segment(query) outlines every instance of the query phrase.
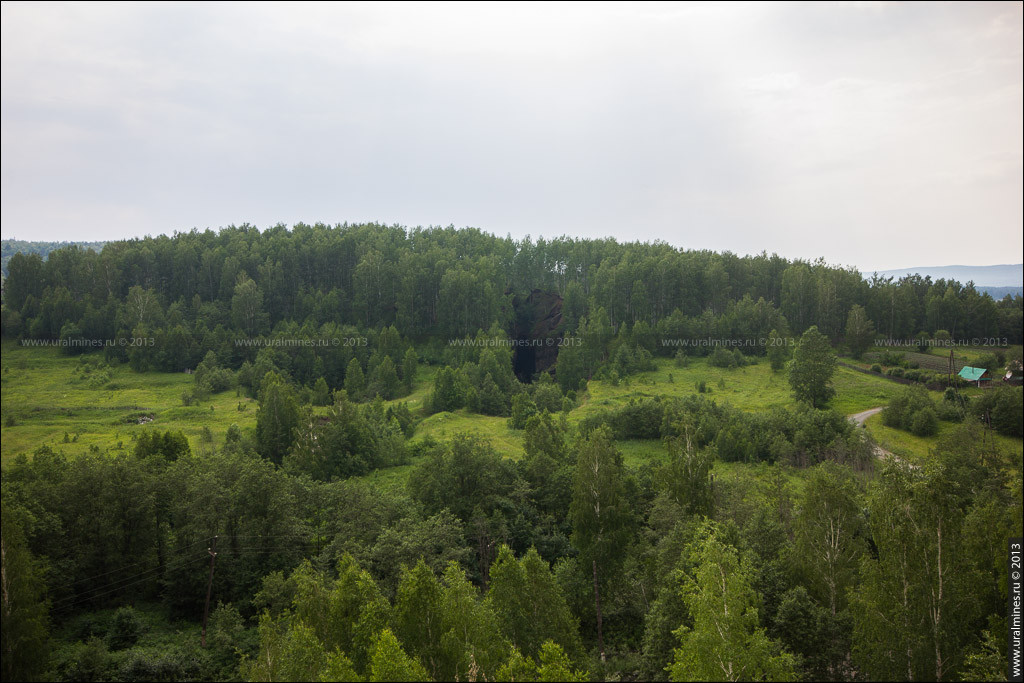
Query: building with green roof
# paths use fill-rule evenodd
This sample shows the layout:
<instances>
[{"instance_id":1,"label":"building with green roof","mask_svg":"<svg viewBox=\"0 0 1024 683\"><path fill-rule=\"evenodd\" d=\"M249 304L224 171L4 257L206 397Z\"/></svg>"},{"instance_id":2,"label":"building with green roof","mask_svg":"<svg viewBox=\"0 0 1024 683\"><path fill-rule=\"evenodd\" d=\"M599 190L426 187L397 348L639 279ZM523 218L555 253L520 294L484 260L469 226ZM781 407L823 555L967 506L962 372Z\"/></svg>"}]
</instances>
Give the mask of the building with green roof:
<instances>
[{"instance_id":1,"label":"building with green roof","mask_svg":"<svg viewBox=\"0 0 1024 683\"><path fill-rule=\"evenodd\" d=\"M991 381L991 375L987 369L968 366L964 366L958 373L959 377L971 382L975 382L980 388L983 381Z\"/></svg>"}]
</instances>

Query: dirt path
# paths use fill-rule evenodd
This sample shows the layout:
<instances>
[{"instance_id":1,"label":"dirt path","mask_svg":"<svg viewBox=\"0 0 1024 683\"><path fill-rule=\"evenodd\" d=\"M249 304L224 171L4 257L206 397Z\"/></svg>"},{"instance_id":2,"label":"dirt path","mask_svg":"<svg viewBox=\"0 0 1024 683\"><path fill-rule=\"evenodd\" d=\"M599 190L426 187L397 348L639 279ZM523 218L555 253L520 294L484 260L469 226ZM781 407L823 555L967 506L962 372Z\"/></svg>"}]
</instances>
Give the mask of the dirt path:
<instances>
[{"instance_id":1,"label":"dirt path","mask_svg":"<svg viewBox=\"0 0 1024 683\"><path fill-rule=\"evenodd\" d=\"M850 415L847 418L859 427L864 428L866 419L884 410L886 406L881 406ZM875 455L880 458L892 458L900 462L904 460L889 451L875 444L874 449Z\"/></svg>"},{"instance_id":2,"label":"dirt path","mask_svg":"<svg viewBox=\"0 0 1024 683\"><path fill-rule=\"evenodd\" d=\"M874 408L851 415L848 416L849 419L859 426L863 426L866 420L870 417L881 412L886 407L884 406Z\"/></svg>"}]
</instances>

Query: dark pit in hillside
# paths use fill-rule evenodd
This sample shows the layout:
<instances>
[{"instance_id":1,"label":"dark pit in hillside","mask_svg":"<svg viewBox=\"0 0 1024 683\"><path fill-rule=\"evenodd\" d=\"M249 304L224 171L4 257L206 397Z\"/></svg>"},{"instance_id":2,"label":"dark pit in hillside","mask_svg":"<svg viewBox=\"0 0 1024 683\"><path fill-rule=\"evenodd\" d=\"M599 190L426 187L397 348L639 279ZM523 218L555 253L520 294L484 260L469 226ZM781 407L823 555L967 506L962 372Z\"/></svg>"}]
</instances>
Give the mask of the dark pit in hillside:
<instances>
[{"instance_id":1,"label":"dark pit in hillside","mask_svg":"<svg viewBox=\"0 0 1024 683\"><path fill-rule=\"evenodd\" d=\"M537 373L553 371L557 360L563 300L557 293L534 288L526 298L516 296L513 300L515 311L515 322L512 336L518 341L513 353L513 368L516 375L522 382L530 382Z\"/></svg>"}]
</instances>

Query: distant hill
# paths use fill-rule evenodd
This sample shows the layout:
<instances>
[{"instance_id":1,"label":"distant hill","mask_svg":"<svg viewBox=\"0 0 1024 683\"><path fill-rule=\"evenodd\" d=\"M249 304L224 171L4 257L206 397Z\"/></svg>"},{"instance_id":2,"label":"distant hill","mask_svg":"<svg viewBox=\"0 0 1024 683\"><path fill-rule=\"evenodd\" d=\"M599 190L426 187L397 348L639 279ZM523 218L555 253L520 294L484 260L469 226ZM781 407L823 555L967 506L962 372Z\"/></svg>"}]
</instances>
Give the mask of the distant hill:
<instances>
[{"instance_id":1,"label":"distant hill","mask_svg":"<svg viewBox=\"0 0 1024 683\"><path fill-rule=\"evenodd\" d=\"M4 279L8 276L8 264L11 257L17 253L39 254L45 260L50 252L66 246L76 245L84 249L91 249L99 252L107 242L59 242L25 241L13 239L3 239L2 244L2 271Z\"/></svg>"},{"instance_id":2,"label":"distant hill","mask_svg":"<svg viewBox=\"0 0 1024 683\"><path fill-rule=\"evenodd\" d=\"M1024 287L1019 286L1015 287L985 286L976 286L977 290L982 293L988 293L994 299L998 300L1003 298L1008 295L1013 296L1024 296Z\"/></svg>"},{"instance_id":3,"label":"distant hill","mask_svg":"<svg viewBox=\"0 0 1024 683\"><path fill-rule=\"evenodd\" d=\"M876 272L880 277L892 277L897 280L906 275L919 274L923 277L930 276L933 281L938 279L955 280L965 284L973 281L978 289L988 291L993 297L997 296L993 289L1010 289L1009 293L1020 292L1024 287L1024 264L1006 264L1004 265L978 266L954 265L930 267L920 267L881 271ZM870 279L875 272L862 272L865 278ZM1008 292L1003 292L998 298Z\"/></svg>"}]
</instances>

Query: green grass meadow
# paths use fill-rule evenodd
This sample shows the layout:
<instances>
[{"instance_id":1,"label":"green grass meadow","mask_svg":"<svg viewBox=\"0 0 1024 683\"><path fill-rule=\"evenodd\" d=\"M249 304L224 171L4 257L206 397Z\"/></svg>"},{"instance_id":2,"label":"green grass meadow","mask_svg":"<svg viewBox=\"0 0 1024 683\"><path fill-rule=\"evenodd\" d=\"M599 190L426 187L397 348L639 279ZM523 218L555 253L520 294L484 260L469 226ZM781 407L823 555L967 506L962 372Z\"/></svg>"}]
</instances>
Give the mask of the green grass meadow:
<instances>
[{"instance_id":1,"label":"green grass meadow","mask_svg":"<svg viewBox=\"0 0 1024 683\"><path fill-rule=\"evenodd\" d=\"M4 462L21 454L30 455L43 444L72 456L90 449L130 449L139 433L149 429L183 431L194 450L223 443L227 429L235 423L244 429L255 427L257 402L233 390L214 395L196 405L184 406L181 395L193 386L191 375L150 372L137 374L125 365L97 371L101 356L68 357L51 348L25 348L9 342L2 344L2 458ZM749 412L794 405L785 372L773 373L765 360L742 368L724 369L711 367L702 359L691 359L684 368L667 359L657 359L655 370L633 375L615 384L605 380L593 380L568 418L571 423L640 398L659 396L680 397L696 393L696 384L705 382L708 398ZM442 442L458 433L472 433L486 440L504 457L519 459L524 453L523 432L509 429L507 418L473 414L464 409L420 418L411 443L431 438ZM830 405L846 415L885 405L901 384L839 366L832 381L838 393ZM911 459L925 458L937 440L955 427L941 422L938 436L923 438L883 426L878 415L867 420L866 430L883 448ZM669 455L660 441L618 441L627 467L664 462ZM401 398L417 416L422 415L436 368L421 366L412 394ZM373 472L367 479L386 487L403 485L413 464ZM1020 440L997 437L1020 451ZM724 472L741 465L718 463L715 467ZM209 429L213 442L204 441L204 427ZM140 425L142 417L153 419Z\"/></svg>"},{"instance_id":2,"label":"green grass meadow","mask_svg":"<svg viewBox=\"0 0 1024 683\"><path fill-rule=\"evenodd\" d=\"M956 424L940 420L938 433L930 437L920 437L906 431L886 426L882 423L882 414L876 414L866 419L865 428L879 446L910 462L919 463L925 462L938 441L947 436L956 429ZM1002 447L1013 452L1022 453L1022 440L992 432L986 433L986 438L991 438Z\"/></svg>"},{"instance_id":3,"label":"green grass meadow","mask_svg":"<svg viewBox=\"0 0 1024 683\"><path fill-rule=\"evenodd\" d=\"M687 367L678 367L670 360L658 359L656 370L633 375L615 385L601 379L589 382L587 396L580 407L572 412L570 419L579 419L595 412L627 403L632 398L652 397L658 395L679 397L696 393L696 384L703 381L709 390L707 397L721 403L729 403L743 411L759 411L777 407L793 406L793 400L785 372L773 373L766 360L742 368L726 369L709 366L703 359L691 359ZM838 367L832 381L838 393L830 405L846 415L884 405L899 388L898 384L882 378L857 372L848 368Z\"/></svg>"},{"instance_id":4,"label":"green grass meadow","mask_svg":"<svg viewBox=\"0 0 1024 683\"><path fill-rule=\"evenodd\" d=\"M197 405L183 406L182 394L194 385L192 375L151 372L137 373L126 366L111 366L109 381L95 370L87 374L75 371L85 363L98 363L102 358L97 354L79 357L64 356L55 348L27 348L4 342L0 359L0 386L2 390L2 458L4 462L20 454L30 455L43 444L69 455L87 452L91 445L101 449L130 448L138 434L147 429L181 431L187 436L194 451L203 447L203 427L208 427L216 444L222 444L227 430L233 423L245 428L255 426L257 402L231 390L214 395ZM152 418L152 422L138 423L143 416Z\"/></svg>"}]
</instances>

